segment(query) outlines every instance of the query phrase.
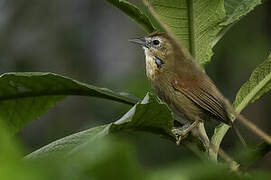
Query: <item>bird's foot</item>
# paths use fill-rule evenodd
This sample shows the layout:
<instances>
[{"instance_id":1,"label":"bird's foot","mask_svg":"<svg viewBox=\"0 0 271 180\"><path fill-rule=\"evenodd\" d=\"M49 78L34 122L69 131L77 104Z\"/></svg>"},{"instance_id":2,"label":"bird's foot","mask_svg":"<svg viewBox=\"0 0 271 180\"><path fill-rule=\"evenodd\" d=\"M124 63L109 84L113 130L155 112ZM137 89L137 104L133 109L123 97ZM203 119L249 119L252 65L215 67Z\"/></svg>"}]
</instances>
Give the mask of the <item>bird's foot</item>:
<instances>
[{"instance_id":1,"label":"bird's foot","mask_svg":"<svg viewBox=\"0 0 271 180\"><path fill-rule=\"evenodd\" d=\"M193 122L192 124L188 123L184 125L181 127L173 127L172 132L176 137L176 144L179 146L183 137L187 135L192 129L198 125L198 121Z\"/></svg>"}]
</instances>

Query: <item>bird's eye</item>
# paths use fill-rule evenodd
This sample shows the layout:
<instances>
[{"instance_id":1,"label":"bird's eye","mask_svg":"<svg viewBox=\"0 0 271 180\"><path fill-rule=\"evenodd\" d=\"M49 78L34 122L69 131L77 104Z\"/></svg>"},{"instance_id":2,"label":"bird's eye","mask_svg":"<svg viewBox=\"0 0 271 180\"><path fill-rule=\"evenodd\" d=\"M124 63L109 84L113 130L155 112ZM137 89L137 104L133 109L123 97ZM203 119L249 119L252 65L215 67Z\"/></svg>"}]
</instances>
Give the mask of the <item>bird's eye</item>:
<instances>
[{"instance_id":1,"label":"bird's eye","mask_svg":"<svg viewBox=\"0 0 271 180\"><path fill-rule=\"evenodd\" d=\"M157 40L153 40L153 44L156 45L156 46L160 44L160 41L156 39Z\"/></svg>"},{"instance_id":2,"label":"bird's eye","mask_svg":"<svg viewBox=\"0 0 271 180\"><path fill-rule=\"evenodd\" d=\"M158 68L162 68L160 67L164 64L163 60L159 59L160 58L155 57L155 59L154 59L156 64Z\"/></svg>"}]
</instances>

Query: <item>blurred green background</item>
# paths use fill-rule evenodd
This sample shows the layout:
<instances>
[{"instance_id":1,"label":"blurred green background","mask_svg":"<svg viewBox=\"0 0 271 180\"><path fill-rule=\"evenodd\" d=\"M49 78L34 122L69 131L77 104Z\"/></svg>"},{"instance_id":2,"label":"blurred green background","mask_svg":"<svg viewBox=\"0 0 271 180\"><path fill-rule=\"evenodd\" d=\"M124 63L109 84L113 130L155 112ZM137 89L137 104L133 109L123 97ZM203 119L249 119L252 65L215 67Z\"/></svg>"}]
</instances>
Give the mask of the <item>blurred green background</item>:
<instances>
[{"instance_id":1,"label":"blurred green background","mask_svg":"<svg viewBox=\"0 0 271 180\"><path fill-rule=\"evenodd\" d=\"M117 9L105 1L85 0L78 1L66 0L30 0L26 1L18 0L1 0L0 5L0 73L19 71L24 72L29 71L52 72L67 76L84 82L118 91L128 92L141 97L151 90L145 74L144 55L142 49L128 42L127 39L146 35L140 27ZM258 7L238 23L234 25L217 45L214 50L215 54L207 68L208 73L226 97L233 101L239 88L248 78L253 69L266 58L271 49L271 2L267 1L262 5ZM121 117L130 107L119 103L94 98L82 97L71 97L56 106L37 120L30 123L17 135L23 142L27 149L26 154L64 136L92 127L114 121ZM130 141L134 144L138 158L143 166L156 168L186 159L195 158L191 152L168 141L151 134L139 132L140 133L122 133L121 137ZM270 120L271 94L269 93L256 102L248 106L242 113L261 128L270 134L271 125ZM222 148L231 153L238 142L230 130L223 142ZM255 144L261 141L242 125L237 123L249 144ZM271 170L271 154L269 153L265 158L251 168L263 168ZM211 122L207 131L211 132L216 122ZM140 2L133 0L134 4Z\"/></svg>"}]
</instances>

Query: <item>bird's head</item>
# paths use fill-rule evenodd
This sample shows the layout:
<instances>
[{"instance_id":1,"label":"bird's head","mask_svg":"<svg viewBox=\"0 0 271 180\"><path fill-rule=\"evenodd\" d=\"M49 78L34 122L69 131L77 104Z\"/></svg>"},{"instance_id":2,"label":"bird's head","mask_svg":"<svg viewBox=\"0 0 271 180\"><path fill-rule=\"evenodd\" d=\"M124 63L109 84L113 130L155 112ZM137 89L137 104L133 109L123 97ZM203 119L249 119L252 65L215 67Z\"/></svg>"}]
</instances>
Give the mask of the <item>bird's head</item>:
<instances>
[{"instance_id":1,"label":"bird's head","mask_svg":"<svg viewBox=\"0 0 271 180\"><path fill-rule=\"evenodd\" d=\"M175 44L174 40L169 37L166 33L158 32L156 32L142 38L138 38L129 40L130 41L138 44L142 46L145 52L147 66L147 70L148 70L148 68L152 68L150 70L154 72L162 72L174 64L172 56L173 55L173 51ZM149 62L149 66L148 65Z\"/></svg>"}]
</instances>

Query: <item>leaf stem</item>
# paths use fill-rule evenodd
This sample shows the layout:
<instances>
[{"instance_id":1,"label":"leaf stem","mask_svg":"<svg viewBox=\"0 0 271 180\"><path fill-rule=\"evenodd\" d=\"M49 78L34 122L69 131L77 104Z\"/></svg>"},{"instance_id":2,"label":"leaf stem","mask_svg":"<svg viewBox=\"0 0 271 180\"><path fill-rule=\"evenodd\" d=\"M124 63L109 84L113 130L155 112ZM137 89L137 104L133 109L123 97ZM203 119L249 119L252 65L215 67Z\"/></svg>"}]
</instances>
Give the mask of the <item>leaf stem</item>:
<instances>
[{"instance_id":1,"label":"leaf stem","mask_svg":"<svg viewBox=\"0 0 271 180\"><path fill-rule=\"evenodd\" d=\"M188 18L189 28L190 26L189 31L189 36L190 36L189 40L189 44L190 52L194 58L196 58L195 43L195 38L194 25L193 10L194 12L193 3L195 1L191 0L187 0L188 8Z\"/></svg>"}]
</instances>

